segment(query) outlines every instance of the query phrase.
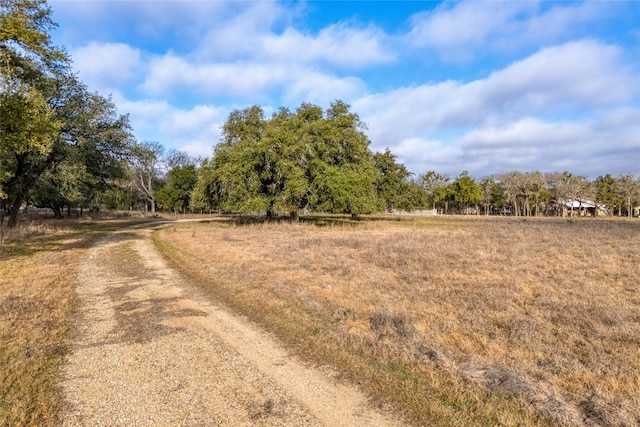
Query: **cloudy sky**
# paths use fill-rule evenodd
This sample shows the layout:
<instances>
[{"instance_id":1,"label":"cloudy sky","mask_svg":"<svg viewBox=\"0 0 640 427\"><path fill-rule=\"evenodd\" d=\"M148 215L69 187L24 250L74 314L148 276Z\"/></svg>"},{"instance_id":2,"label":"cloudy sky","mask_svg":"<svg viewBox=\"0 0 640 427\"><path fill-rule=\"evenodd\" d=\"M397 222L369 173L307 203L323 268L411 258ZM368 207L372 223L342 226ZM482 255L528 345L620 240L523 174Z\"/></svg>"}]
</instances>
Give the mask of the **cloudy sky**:
<instances>
[{"instance_id":1,"label":"cloudy sky","mask_svg":"<svg viewBox=\"0 0 640 427\"><path fill-rule=\"evenodd\" d=\"M334 99L345 100L367 124L372 151L381 151L388 147L414 174L433 170L454 176L466 169L474 177L509 171L569 171L594 178L604 173L640 175L640 4L637 0L580 2L494 1L446 2L398 1L99 1L49 0L58 26L53 41L70 52L76 72L91 89L112 97L120 112L129 114L136 138L208 158L220 137L220 127L231 111L258 104L269 114L282 105L294 110L304 101L327 108Z\"/></svg>"}]
</instances>

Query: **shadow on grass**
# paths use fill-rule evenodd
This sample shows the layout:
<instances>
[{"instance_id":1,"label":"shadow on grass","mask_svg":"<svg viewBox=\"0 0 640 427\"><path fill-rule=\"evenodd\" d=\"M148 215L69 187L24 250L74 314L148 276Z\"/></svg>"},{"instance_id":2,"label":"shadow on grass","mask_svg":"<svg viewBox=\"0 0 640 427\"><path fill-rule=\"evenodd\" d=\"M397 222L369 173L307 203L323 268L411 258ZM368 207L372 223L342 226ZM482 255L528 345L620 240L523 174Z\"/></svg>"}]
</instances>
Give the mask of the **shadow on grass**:
<instances>
[{"instance_id":1,"label":"shadow on grass","mask_svg":"<svg viewBox=\"0 0 640 427\"><path fill-rule=\"evenodd\" d=\"M63 224L61 227L55 226L40 232L36 232L32 234L26 233L22 236L15 237L11 240L0 245L0 260L21 257L26 257L33 256L37 254L56 250L70 250L80 248L85 248L95 241L98 237L125 227L139 223L133 221L116 223L104 222L94 222Z\"/></svg>"},{"instance_id":2,"label":"shadow on grass","mask_svg":"<svg viewBox=\"0 0 640 427\"><path fill-rule=\"evenodd\" d=\"M236 226L266 224L275 224L300 223L314 225L319 227L336 226L356 226L360 224L369 222L396 221L402 221L401 218L395 217L368 215L356 216L354 217L348 214L320 214L302 215L297 220L293 220L288 216L275 216L269 219L265 216L255 215L223 214L221 218Z\"/></svg>"}]
</instances>

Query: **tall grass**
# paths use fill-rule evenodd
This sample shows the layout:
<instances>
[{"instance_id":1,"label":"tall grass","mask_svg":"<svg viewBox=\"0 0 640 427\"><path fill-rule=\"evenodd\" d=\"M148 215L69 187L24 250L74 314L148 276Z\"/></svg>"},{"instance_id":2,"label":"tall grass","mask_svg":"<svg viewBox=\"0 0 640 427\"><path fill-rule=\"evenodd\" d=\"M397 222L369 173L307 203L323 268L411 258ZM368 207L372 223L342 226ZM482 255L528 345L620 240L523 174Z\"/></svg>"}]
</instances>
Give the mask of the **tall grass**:
<instances>
[{"instance_id":1,"label":"tall grass","mask_svg":"<svg viewBox=\"0 0 640 427\"><path fill-rule=\"evenodd\" d=\"M640 370L630 368L640 366L640 222L625 221L477 218L361 222L357 227L334 225L319 227L304 224L202 225L176 226L158 233L157 240L211 294L266 325L315 362L340 365L345 375L366 385L379 402L392 404L410 414L417 424L456 425L490 425L581 424L640 425Z\"/></svg>"},{"instance_id":2,"label":"tall grass","mask_svg":"<svg viewBox=\"0 0 640 427\"><path fill-rule=\"evenodd\" d=\"M59 417L62 401L60 385L61 368L66 352L76 305L75 287L78 279L75 266L91 242L91 238L119 223L79 221L75 220L22 222L17 228L5 229L4 240L0 247L0 426L18 426L22 425L49 426L61 425Z\"/></svg>"},{"instance_id":3,"label":"tall grass","mask_svg":"<svg viewBox=\"0 0 640 427\"><path fill-rule=\"evenodd\" d=\"M57 425L61 398L59 383L60 368L66 352L65 340L69 337L71 318L75 305L75 273L72 266L77 249L61 252L52 252L62 243L49 240L40 244L32 240L28 244L24 241L0 248L0 425L12 426L17 425Z\"/></svg>"}]
</instances>

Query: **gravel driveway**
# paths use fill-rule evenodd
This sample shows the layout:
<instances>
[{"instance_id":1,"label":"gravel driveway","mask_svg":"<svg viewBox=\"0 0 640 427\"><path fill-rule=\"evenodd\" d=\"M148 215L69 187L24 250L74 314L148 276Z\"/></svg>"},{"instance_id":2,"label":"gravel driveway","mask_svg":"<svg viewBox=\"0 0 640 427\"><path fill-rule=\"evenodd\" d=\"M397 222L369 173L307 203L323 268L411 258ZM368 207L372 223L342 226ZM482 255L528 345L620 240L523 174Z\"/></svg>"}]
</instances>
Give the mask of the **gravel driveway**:
<instances>
[{"instance_id":1,"label":"gravel driveway","mask_svg":"<svg viewBox=\"0 0 640 427\"><path fill-rule=\"evenodd\" d=\"M379 426L403 425L388 414L382 414L368 406L366 398L356 389L337 381L331 373L307 367L293 357L269 334L202 297L168 266L153 246L148 229L129 229L111 234L97 242L78 268L80 309L75 335L65 369L63 418L65 426L142 426L153 425L176 426Z\"/></svg>"}]
</instances>

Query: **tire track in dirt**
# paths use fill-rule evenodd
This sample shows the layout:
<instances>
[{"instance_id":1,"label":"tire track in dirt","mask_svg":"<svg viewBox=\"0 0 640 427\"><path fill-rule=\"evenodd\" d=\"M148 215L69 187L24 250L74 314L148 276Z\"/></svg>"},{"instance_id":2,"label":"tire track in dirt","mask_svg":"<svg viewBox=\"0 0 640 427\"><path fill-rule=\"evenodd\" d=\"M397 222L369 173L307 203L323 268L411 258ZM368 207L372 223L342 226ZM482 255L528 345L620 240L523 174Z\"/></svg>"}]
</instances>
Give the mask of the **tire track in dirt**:
<instances>
[{"instance_id":1,"label":"tire track in dirt","mask_svg":"<svg viewBox=\"0 0 640 427\"><path fill-rule=\"evenodd\" d=\"M75 335L65 367L63 389L64 395L63 426L125 425L130 426L156 425L311 426L382 426L403 425L399 420L368 407L366 397L354 388L340 383L328 374L306 367L289 354L267 333L199 296L176 272L170 269L151 243L148 229L131 229L110 234L96 243L78 267L78 295L81 302Z\"/></svg>"}]
</instances>

